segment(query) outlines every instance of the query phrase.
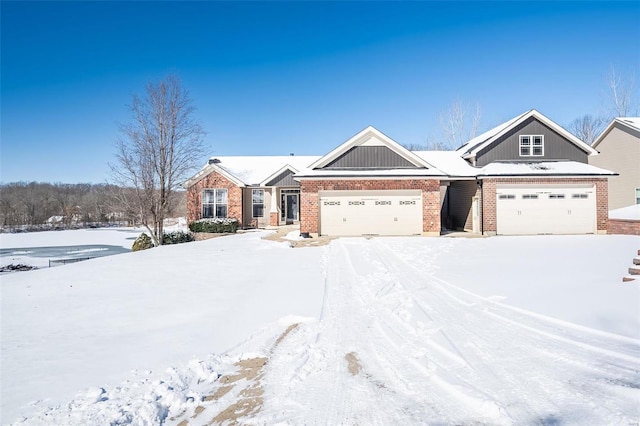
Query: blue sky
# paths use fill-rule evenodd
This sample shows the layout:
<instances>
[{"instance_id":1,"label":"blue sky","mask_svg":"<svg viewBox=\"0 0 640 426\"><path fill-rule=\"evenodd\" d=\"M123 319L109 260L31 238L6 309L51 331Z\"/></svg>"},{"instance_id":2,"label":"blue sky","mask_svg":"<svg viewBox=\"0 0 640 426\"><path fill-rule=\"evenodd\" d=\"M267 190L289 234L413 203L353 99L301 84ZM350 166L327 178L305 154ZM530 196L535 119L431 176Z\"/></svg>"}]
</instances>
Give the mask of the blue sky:
<instances>
[{"instance_id":1,"label":"blue sky","mask_svg":"<svg viewBox=\"0 0 640 426\"><path fill-rule=\"evenodd\" d=\"M496 125L534 107L564 127L580 115L601 113L607 88L604 80L612 65L625 74L635 73L640 78L640 2L192 2L1 2L1 114L0 181L105 182L110 178L108 163L114 161L114 142L118 137L118 124L129 119L127 107L133 93L142 93L146 83L175 72L190 93L207 134L208 155L323 155L368 125L373 125L402 144L421 144L440 135L438 116L457 99L482 105L481 131Z\"/></svg>"}]
</instances>

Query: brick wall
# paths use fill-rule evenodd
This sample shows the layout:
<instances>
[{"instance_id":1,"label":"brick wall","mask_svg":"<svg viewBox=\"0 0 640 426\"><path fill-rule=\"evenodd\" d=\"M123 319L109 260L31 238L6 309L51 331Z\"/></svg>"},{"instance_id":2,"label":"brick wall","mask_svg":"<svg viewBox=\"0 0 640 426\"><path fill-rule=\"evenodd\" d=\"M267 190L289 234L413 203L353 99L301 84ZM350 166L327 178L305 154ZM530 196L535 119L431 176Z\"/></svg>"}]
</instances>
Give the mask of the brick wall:
<instances>
[{"instance_id":1,"label":"brick wall","mask_svg":"<svg viewBox=\"0 0 640 426\"><path fill-rule=\"evenodd\" d=\"M614 219L609 219L608 224L608 233L611 234L634 235L640 235L640 220Z\"/></svg>"},{"instance_id":2,"label":"brick wall","mask_svg":"<svg viewBox=\"0 0 640 426\"><path fill-rule=\"evenodd\" d=\"M213 171L187 189L187 220L189 223L196 220L201 219L202 211L202 191L205 189L222 189L226 188L228 191L228 217L237 219L240 226L244 226L242 210L242 189L228 179L214 171Z\"/></svg>"},{"instance_id":3,"label":"brick wall","mask_svg":"<svg viewBox=\"0 0 640 426\"><path fill-rule=\"evenodd\" d=\"M595 185L596 193L596 206L597 214L596 218L597 232L606 234L608 226L608 184L606 178L505 178L501 179L487 179L483 180L483 195L482 204L483 210L484 232L490 234L495 234L497 229L496 224L496 184L529 184L534 185L557 184L590 184Z\"/></svg>"},{"instance_id":4,"label":"brick wall","mask_svg":"<svg viewBox=\"0 0 640 426\"><path fill-rule=\"evenodd\" d=\"M440 211L441 207L440 192L440 180L413 179L407 180L311 180L303 179L300 183L301 196L300 217L300 232L313 233L318 233L319 207L319 191L324 190L399 190L418 189L422 191L423 199L423 232L434 233L440 233Z\"/></svg>"}]
</instances>

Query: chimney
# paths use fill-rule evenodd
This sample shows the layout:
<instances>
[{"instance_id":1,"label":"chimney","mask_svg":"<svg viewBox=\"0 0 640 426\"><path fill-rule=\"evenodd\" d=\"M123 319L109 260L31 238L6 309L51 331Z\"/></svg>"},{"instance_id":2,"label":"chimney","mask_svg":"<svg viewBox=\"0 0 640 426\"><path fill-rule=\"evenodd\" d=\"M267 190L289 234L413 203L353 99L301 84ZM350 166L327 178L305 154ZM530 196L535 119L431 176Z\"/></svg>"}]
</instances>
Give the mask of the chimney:
<instances>
[{"instance_id":1,"label":"chimney","mask_svg":"<svg viewBox=\"0 0 640 426\"><path fill-rule=\"evenodd\" d=\"M209 159L208 164L218 164L222 162L219 159L215 158L211 159Z\"/></svg>"}]
</instances>

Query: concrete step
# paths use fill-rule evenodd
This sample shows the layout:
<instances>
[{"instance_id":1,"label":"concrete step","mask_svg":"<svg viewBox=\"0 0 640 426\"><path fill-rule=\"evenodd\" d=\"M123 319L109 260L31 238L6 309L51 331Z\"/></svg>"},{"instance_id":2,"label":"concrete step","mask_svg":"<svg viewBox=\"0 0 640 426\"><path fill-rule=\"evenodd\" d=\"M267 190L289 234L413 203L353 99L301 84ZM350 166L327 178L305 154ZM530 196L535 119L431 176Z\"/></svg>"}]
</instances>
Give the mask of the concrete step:
<instances>
[{"instance_id":1,"label":"concrete step","mask_svg":"<svg viewBox=\"0 0 640 426\"><path fill-rule=\"evenodd\" d=\"M640 257L637 257L633 259L633 264L636 265L640 265Z\"/></svg>"},{"instance_id":2,"label":"concrete step","mask_svg":"<svg viewBox=\"0 0 640 426\"><path fill-rule=\"evenodd\" d=\"M623 282L626 282L635 281L636 278L632 276L624 276L622 279Z\"/></svg>"},{"instance_id":3,"label":"concrete step","mask_svg":"<svg viewBox=\"0 0 640 426\"><path fill-rule=\"evenodd\" d=\"M640 266L629 267L628 271L630 275L640 275Z\"/></svg>"}]
</instances>

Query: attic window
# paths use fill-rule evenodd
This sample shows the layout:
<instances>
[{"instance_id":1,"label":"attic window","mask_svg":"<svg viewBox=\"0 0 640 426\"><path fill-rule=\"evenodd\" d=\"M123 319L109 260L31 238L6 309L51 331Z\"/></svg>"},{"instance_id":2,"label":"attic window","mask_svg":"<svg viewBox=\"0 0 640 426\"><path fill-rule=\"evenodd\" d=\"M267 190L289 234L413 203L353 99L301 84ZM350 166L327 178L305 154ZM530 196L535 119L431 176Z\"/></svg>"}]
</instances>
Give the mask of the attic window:
<instances>
[{"instance_id":1,"label":"attic window","mask_svg":"<svg viewBox=\"0 0 640 426\"><path fill-rule=\"evenodd\" d=\"M519 140L519 148L520 156L544 156L544 135L520 135Z\"/></svg>"}]
</instances>

